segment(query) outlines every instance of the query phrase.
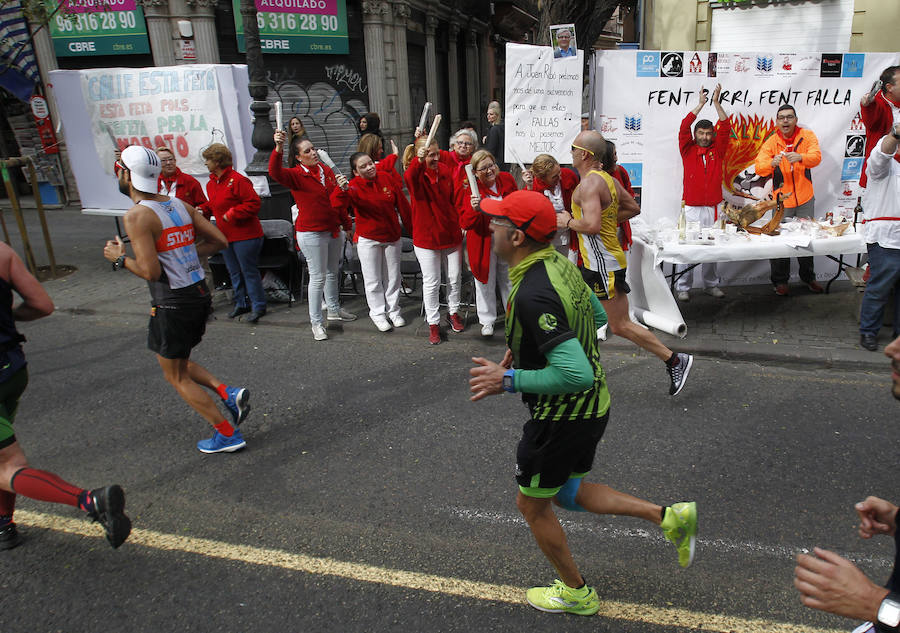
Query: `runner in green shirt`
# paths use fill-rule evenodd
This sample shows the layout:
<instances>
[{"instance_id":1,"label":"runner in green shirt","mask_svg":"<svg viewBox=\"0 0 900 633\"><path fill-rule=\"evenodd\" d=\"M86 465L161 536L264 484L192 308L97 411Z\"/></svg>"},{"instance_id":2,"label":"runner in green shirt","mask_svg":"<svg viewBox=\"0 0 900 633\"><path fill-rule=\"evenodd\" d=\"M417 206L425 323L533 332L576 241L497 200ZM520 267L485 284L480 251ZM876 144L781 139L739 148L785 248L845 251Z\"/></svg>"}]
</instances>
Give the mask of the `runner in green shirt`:
<instances>
[{"instance_id":1,"label":"runner in green shirt","mask_svg":"<svg viewBox=\"0 0 900 633\"><path fill-rule=\"evenodd\" d=\"M548 587L535 587L527 591L527 600L533 607L547 612L592 615L601 608L596 591L587 585L574 561L552 503L569 510L639 517L661 526L665 536L677 546L680 564L685 568L692 562L697 525L697 511L695 502L677 503L667 508L598 484L583 482L608 421L610 401L605 374L600 363L596 331L607 321L604 309L575 266L553 248L551 242L556 232L556 214L550 201L540 193L520 190L501 200L482 200L481 211L490 216L494 251L509 264L512 286L506 318L507 354L499 364L477 357L470 382L473 401L505 392L521 393L532 419L525 423L517 451L516 477L519 487L517 505L542 550L561 578Z\"/></svg>"}]
</instances>

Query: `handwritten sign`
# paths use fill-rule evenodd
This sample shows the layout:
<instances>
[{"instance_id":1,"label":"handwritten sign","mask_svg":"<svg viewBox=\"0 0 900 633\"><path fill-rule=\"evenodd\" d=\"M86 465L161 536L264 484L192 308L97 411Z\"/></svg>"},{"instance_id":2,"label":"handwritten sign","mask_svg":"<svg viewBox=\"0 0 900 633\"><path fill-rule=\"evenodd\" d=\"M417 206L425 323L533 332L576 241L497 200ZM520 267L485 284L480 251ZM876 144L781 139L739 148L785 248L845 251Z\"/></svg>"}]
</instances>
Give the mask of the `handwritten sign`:
<instances>
[{"instance_id":1,"label":"handwritten sign","mask_svg":"<svg viewBox=\"0 0 900 633\"><path fill-rule=\"evenodd\" d=\"M554 64L553 48L508 43L506 51L505 145L503 162L512 162L513 153L529 164L536 155L545 153L553 156L562 164L571 163L570 145L580 130L580 116L581 112L583 52L578 52L578 63Z\"/></svg>"},{"instance_id":2,"label":"handwritten sign","mask_svg":"<svg viewBox=\"0 0 900 633\"><path fill-rule=\"evenodd\" d=\"M200 151L214 140L224 141L224 123L219 101L219 88L215 68L211 65L192 65L188 66L145 69L112 68L82 71L81 78L84 98L92 123L98 156L108 157L104 164L112 165L112 152L115 147L121 149L130 145L140 144L152 149L166 145L174 152L183 171L190 173L201 173L205 171Z\"/></svg>"}]
</instances>

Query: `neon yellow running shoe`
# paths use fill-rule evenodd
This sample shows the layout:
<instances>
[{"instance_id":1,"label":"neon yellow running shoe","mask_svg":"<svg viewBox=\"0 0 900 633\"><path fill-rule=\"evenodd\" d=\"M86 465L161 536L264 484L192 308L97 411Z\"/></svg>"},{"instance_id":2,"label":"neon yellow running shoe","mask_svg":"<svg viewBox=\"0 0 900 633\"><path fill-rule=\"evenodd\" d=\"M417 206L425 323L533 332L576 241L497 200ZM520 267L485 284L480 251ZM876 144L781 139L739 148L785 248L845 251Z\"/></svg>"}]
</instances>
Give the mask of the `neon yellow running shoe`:
<instances>
[{"instance_id":1,"label":"neon yellow running shoe","mask_svg":"<svg viewBox=\"0 0 900 633\"><path fill-rule=\"evenodd\" d=\"M694 555L698 521L696 502L682 502L674 504L666 509L665 515L661 525L665 538L675 544L678 551L679 564L686 569L691 565Z\"/></svg>"},{"instance_id":2,"label":"neon yellow running shoe","mask_svg":"<svg viewBox=\"0 0 900 633\"><path fill-rule=\"evenodd\" d=\"M600 605L596 591L592 588L586 586L581 589L572 589L557 579L550 587L533 587L526 592L526 597L529 604L539 610L551 613L569 613L586 616L593 615L599 611Z\"/></svg>"}]
</instances>

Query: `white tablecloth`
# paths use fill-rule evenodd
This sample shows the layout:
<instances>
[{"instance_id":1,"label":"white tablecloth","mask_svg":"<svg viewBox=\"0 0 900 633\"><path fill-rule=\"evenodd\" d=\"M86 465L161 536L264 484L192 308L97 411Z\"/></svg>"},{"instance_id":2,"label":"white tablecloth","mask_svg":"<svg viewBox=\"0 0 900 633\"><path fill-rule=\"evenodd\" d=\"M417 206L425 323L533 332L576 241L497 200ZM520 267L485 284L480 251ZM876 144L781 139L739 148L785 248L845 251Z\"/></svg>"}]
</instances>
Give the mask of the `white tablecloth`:
<instances>
[{"instance_id":1,"label":"white tablecloth","mask_svg":"<svg viewBox=\"0 0 900 633\"><path fill-rule=\"evenodd\" d=\"M708 245L665 243L661 249L645 242L644 246L652 252L656 263L665 263L684 264L755 260L779 258L866 253L867 248L861 233L854 233L852 227L843 236L809 240L806 246L796 246L791 243L805 241L804 236L798 232L786 232L777 236L742 234L732 235L729 242L712 242Z\"/></svg>"},{"instance_id":2,"label":"white tablecloth","mask_svg":"<svg viewBox=\"0 0 900 633\"><path fill-rule=\"evenodd\" d=\"M683 338L688 330L661 268L660 263L685 264L755 260L788 257L816 256L866 253L866 245L860 233L850 233L843 236L809 240L805 246L793 246L791 242L805 241L799 233L794 232L775 236L756 235L732 236L731 241L706 245L666 243L661 250L654 244L649 244L638 235L634 235L634 241L628 256L627 281L630 287L629 302L632 314L639 322Z\"/></svg>"}]
</instances>

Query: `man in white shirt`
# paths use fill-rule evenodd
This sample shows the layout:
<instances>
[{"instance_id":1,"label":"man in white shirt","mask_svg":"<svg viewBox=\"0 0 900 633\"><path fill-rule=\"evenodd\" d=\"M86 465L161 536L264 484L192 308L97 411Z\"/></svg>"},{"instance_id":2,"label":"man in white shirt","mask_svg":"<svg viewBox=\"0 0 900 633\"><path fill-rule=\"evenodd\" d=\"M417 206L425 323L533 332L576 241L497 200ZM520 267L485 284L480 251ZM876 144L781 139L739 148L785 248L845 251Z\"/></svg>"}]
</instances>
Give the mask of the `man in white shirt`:
<instances>
[{"instance_id":1,"label":"man in white shirt","mask_svg":"<svg viewBox=\"0 0 900 633\"><path fill-rule=\"evenodd\" d=\"M878 349L877 336L882 325L885 306L894 292L894 312L893 337L900 337L900 252L900 162L894 159L900 145L900 124L895 124L891 129L876 145L868 157L866 173L868 180L864 204L864 224L869 260L870 277L863 298L860 317L860 345L871 352Z\"/></svg>"}]
</instances>

